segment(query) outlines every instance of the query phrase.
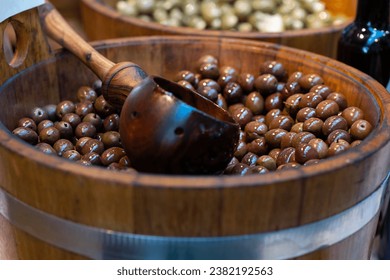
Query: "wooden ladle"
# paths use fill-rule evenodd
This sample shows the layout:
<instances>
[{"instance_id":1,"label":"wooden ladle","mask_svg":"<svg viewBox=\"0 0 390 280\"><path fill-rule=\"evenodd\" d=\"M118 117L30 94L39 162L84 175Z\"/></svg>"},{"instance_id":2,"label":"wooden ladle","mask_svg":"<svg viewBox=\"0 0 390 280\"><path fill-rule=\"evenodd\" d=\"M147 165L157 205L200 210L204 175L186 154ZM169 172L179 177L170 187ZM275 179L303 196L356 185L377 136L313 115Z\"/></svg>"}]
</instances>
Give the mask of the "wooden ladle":
<instances>
[{"instance_id":1,"label":"wooden ladle","mask_svg":"<svg viewBox=\"0 0 390 280\"><path fill-rule=\"evenodd\" d=\"M239 126L227 112L211 101L196 92L160 77L150 76L139 66L131 62L114 63L99 53L73 30L66 21L50 3L46 3L39 8L43 27L49 37L71 52L96 74L102 81L102 92L106 100L113 105L121 109L120 122L120 132L122 144L134 168L143 172L177 174L218 174L223 171L233 156L239 137Z\"/></svg>"}]
</instances>

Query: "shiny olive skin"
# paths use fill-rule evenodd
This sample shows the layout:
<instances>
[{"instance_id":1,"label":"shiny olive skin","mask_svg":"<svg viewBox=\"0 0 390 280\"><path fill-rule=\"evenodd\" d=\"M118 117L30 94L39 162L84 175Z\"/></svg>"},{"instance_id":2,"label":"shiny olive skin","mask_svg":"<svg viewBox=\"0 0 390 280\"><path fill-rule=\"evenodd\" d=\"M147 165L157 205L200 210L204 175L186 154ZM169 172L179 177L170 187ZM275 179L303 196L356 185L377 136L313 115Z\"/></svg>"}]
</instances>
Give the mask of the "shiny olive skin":
<instances>
[{"instance_id":1,"label":"shiny olive skin","mask_svg":"<svg viewBox=\"0 0 390 280\"><path fill-rule=\"evenodd\" d=\"M251 110L254 115L260 114L264 109L265 106L265 102L263 97L258 91L254 91L250 93L249 93L247 97L245 102L245 106Z\"/></svg>"},{"instance_id":2,"label":"shiny olive skin","mask_svg":"<svg viewBox=\"0 0 390 280\"><path fill-rule=\"evenodd\" d=\"M316 113L314 108L308 107L306 107L299 110L296 115L296 121L299 122L303 122L308 119L314 117Z\"/></svg>"},{"instance_id":3,"label":"shiny olive skin","mask_svg":"<svg viewBox=\"0 0 390 280\"><path fill-rule=\"evenodd\" d=\"M39 133L45 128L49 127L53 127L54 125L54 124L51 120L45 119L38 123L37 128L37 132Z\"/></svg>"},{"instance_id":4,"label":"shiny olive skin","mask_svg":"<svg viewBox=\"0 0 390 280\"><path fill-rule=\"evenodd\" d=\"M96 153L100 155L105 151L104 146L104 144L100 141L96 139L89 139L83 146L81 150L81 154L84 155L92 152Z\"/></svg>"},{"instance_id":5,"label":"shiny olive skin","mask_svg":"<svg viewBox=\"0 0 390 280\"><path fill-rule=\"evenodd\" d=\"M111 114L104 119L103 122L103 127L104 131L118 131L119 129L119 119L120 119L118 114L114 113L115 114Z\"/></svg>"},{"instance_id":6,"label":"shiny olive skin","mask_svg":"<svg viewBox=\"0 0 390 280\"><path fill-rule=\"evenodd\" d=\"M107 131L103 133L101 140L104 145L106 149L113 147L121 147L121 140L119 132L115 131Z\"/></svg>"},{"instance_id":7,"label":"shiny olive skin","mask_svg":"<svg viewBox=\"0 0 390 280\"><path fill-rule=\"evenodd\" d=\"M101 118L104 118L109 115L117 112L116 108L111 105L111 104L106 101L102 94L96 100L94 103L94 108L97 114L99 114Z\"/></svg>"},{"instance_id":8,"label":"shiny olive skin","mask_svg":"<svg viewBox=\"0 0 390 280\"><path fill-rule=\"evenodd\" d=\"M248 152L241 160L241 163L247 164L249 166L254 166L256 164L258 157L258 155L252 152Z\"/></svg>"},{"instance_id":9,"label":"shiny olive skin","mask_svg":"<svg viewBox=\"0 0 390 280\"><path fill-rule=\"evenodd\" d=\"M372 129L372 125L367 121L363 119L358 119L360 120L356 120L351 126L350 129L350 133L353 139L358 140L362 140L366 138L370 133Z\"/></svg>"},{"instance_id":10,"label":"shiny olive skin","mask_svg":"<svg viewBox=\"0 0 390 280\"><path fill-rule=\"evenodd\" d=\"M37 125L34 120L28 117L24 117L19 120L17 125L18 127L22 127L29 128L35 131L37 131Z\"/></svg>"},{"instance_id":11,"label":"shiny olive skin","mask_svg":"<svg viewBox=\"0 0 390 280\"><path fill-rule=\"evenodd\" d=\"M258 91L264 96L266 96L275 92L278 84L278 80L274 75L270 74L264 74L257 77L254 82L254 85L257 91Z\"/></svg>"},{"instance_id":12,"label":"shiny olive skin","mask_svg":"<svg viewBox=\"0 0 390 280\"><path fill-rule=\"evenodd\" d=\"M120 159L126 155L126 153L123 148L119 147L111 147L104 151L103 152L101 155L101 161L103 165L107 166L114 162L118 163Z\"/></svg>"},{"instance_id":13,"label":"shiny olive skin","mask_svg":"<svg viewBox=\"0 0 390 280\"><path fill-rule=\"evenodd\" d=\"M13 134L22 140L30 144L35 145L37 144L39 139L38 135L33 129L26 127L17 127L12 131L12 135Z\"/></svg>"},{"instance_id":14,"label":"shiny olive skin","mask_svg":"<svg viewBox=\"0 0 390 280\"><path fill-rule=\"evenodd\" d=\"M36 143L35 148L42 152L46 154L53 155L57 155L57 154L56 150L52 147L52 145L42 142L41 142L37 144Z\"/></svg>"},{"instance_id":15,"label":"shiny olive skin","mask_svg":"<svg viewBox=\"0 0 390 280\"><path fill-rule=\"evenodd\" d=\"M77 94L77 98L79 102L89 101L93 103L94 102L95 102L98 96L97 92L91 87L87 86L82 86L78 89Z\"/></svg>"},{"instance_id":16,"label":"shiny olive skin","mask_svg":"<svg viewBox=\"0 0 390 280\"><path fill-rule=\"evenodd\" d=\"M295 158L298 163L303 164L307 161L313 159L318 159L319 157L319 155L316 149L312 146L310 144L302 143L303 144L299 144L297 148L296 147Z\"/></svg>"},{"instance_id":17,"label":"shiny olive skin","mask_svg":"<svg viewBox=\"0 0 390 280\"><path fill-rule=\"evenodd\" d=\"M70 113L74 113L75 111L75 106L74 102L73 102L69 100L64 100L59 103L56 108L56 114L58 118L62 118L65 114Z\"/></svg>"},{"instance_id":18,"label":"shiny olive skin","mask_svg":"<svg viewBox=\"0 0 390 280\"><path fill-rule=\"evenodd\" d=\"M81 120L82 119L87 115L94 112L94 104L90 101L86 100L75 104L75 113L80 116Z\"/></svg>"},{"instance_id":19,"label":"shiny olive skin","mask_svg":"<svg viewBox=\"0 0 390 280\"><path fill-rule=\"evenodd\" d=\"M326 99L326 100L321 101L316 107L316 115L317 117L323 119L321 120L326 120L327 118L331 116L336 115L339 113L339 107L337 103L335 101Z\"/></svg>"},{"instance_id":20,"label":"shiny olive skin","mask_svg":"<svg viewBox=\"0 0 390 280\"><path fill-rule=\"evenodd\" d=\"M39 133L39 138L40 142L44 142L49 144L52 145L58 140L60 139L60 133L57 128L56 128L53 126L45 128Z\"/></svg>"},{"instance_id":21,"label":"shiny olive skin","mask_svg":"<svg viewBox=\"0 0 390 280\"><path fill-rule=\"evenodd\" d=\"M364 118L364 114L362 110L359 108L354 106L350 106L342 111L341 116L347 121L348 127L352 127L350 126L356 121Z\"/></svg>"},{"instance_id":22,"label":"shiny olive skin","mask_svg":"<svg viewBox=\"0 0 390 280\"><path fill-rule=\"evenodd\" d=\"M82 118L83 123L84 122L90 122L97 130L97 131L101 130L103 123L103 121L99 115L95 113L92 112L87 114Z\"/></svg>"},{"instance_id":23,"label":"shiny olive skin","mask_svg":"<svg viewBox=\"0 0 390 280\"><path fill-rule=\"evenodd\" d=\"M260 156L266 154L268 150L268 146L265 137L260 137L246 144L247 148L247 151L255 154L258 156Z\"/></svg>"},{"instance_id":24,"label":"shiny olive skin","mask_svg":"<svg viewBox=\"0 0 390 280\"><path fill-rule=\"evenodd\" d=\"M57 128L60 134L60 138L69 139L71 139L73 136L73 129L70 123L63 121L59 121L54 124L54 127Z\"/></svg>"},{"instance_id":25,"label":"shiny olive skin","mask_svg":"<svg viewBox=\"0 0 390 280\"><path fill-rule=\"evenodd\" d=\"M43 108L39 107L34 107L31 111L30 115L29 117L34 120L35 123L38 124L42 121L48 119L48 114Z\"/></svg>"},{"instance_id":26,"label":"shiny olive skin","mask_svg":"<svg viewBox=\"0 0 390 280\"><path fill-rule=\"evenodd\" d=\"M75 135L77 138L88 137L94 138L96 135L96 131L97 133L95 126L88 122L81 122L75 129Z\"/></svg>"},{"instance_id":27,"label":"shiny olive skin","mask_svg":"<svg viewBox=\"0 0 390 280\"><path fill-rule=\"evenodd\" d=\"M64 115L61 120L68 123L72 126L73 129L75 129L80 122L81 124L81 120L80 116L74 113L68 113Z\"/></svg>"},{"instance_id":28,"label":"shiny olive skin","mask_svg":"<svg viewBox=\"0 0 390 280\"><path fill-rule=\"evenodd\" d=\"M291 147L287 147L287 148L281 150L276 160L276 165L279 166L287 163L296 162L295 155L296 151L295 148Z\"/></svg>"},{"instance_id":29,"label":"shiny olive skin","mask_svg":"<svg viewBox=\"0 0 390 280\"><path fill-rule=\"evenodd\" d=\"M69 150L65 151L62 155L63 158L74 161L77 161L81 159L81 157L80 153L75 150Z\"/></svg>"},{"instance_id":30,"label":"shiny olive skin","mask_svg":"<svg viewBox=\"0 0 390 280\"><path fill-rule=\"evenodd\" d=\"M277 165L276 164L276 160L272 157L268 155L263 155L257 158L256 165L262 166L266 168L270 171L276 170Z\"/></svg>"},{"instance_id":31,"label":"shiny olive skin","mask_svg":"<svg viewBox=\"0 0 390 280\"><path fill-rule=\"evenodd\" d=\"M54 150L56 151L58 156L63 156L63 154L67 151L75 149L72 143L72 142L66 139L58 139L53 145Z\"/></svg>"}]
</instances>

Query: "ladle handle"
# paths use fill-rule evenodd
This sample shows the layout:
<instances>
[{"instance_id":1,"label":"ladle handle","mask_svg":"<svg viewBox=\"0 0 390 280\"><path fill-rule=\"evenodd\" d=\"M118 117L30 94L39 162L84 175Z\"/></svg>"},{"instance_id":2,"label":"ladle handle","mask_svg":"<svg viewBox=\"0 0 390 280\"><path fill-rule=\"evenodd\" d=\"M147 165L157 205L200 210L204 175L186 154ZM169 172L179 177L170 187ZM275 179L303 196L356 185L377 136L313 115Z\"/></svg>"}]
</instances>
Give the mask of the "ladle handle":
<instances>
[{"instance_id":1,"label":"ladle handle","mask_svg":"<svg viewBox=\"0 0 390 280\"><path fill-rule=\"evenodd\" d=\"M92 70L102 81L108 72L115 64L103 56L99 53L79 35L74 30L67 22L51 3L47 2L45 4L39 7L40 15L43 27L47 35L56 42L68 50L76 56Z\"/></svg>"},{"instance_id":2,"label":"ladle handle","mask_svg":"<svg viewBox=\"0 0 390 280\"><path fill-rule=\"evenodd\" d=\"M47 35L52 39L72 53L77 57L102 80L102 94L109 103L120 109L124 103L128 95L132 90L134 86L148 76L142 68L132 62L126 62L114 63L99 53L76 32L72 28L50 2L46 2L45 4L39 7L39 10L43 28Z\"/></svg>"}]
</instances>

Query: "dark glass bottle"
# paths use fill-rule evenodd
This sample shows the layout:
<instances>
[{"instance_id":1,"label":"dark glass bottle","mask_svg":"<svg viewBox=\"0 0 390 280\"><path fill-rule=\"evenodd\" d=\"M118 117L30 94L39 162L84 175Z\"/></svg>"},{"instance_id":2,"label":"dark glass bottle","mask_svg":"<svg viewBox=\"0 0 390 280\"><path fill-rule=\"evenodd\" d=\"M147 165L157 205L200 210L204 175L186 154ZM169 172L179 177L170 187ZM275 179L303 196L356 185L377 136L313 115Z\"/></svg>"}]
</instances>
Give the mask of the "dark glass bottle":
<instances>
[{"instance_id":1,"label":"dark glass bottle","mask_svg":"<svg viewBox=\"0 0 390 280\"><path fill-rule=\"evenodd\" d=\"M390 71L390 0L358 0L356 17L354 21L344 29L338 43L337 59L345 63L366 73L374 78L379 82L386 87L389 81Z\"/></svg>"}]
</instances>

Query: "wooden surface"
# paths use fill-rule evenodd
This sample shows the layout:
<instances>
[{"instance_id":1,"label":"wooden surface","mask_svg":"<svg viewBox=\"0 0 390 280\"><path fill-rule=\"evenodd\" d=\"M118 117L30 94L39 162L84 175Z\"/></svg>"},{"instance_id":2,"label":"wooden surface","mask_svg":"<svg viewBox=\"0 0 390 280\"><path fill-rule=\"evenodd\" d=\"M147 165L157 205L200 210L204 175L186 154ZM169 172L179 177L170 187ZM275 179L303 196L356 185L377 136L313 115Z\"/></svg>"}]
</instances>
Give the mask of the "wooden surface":
<instances>
[{"instance_id":1,"label":"wooden surface","mask_svg":"<svg viewBox=\"0 0 390 280\"><path fill-rule=\"evenodd\" d=\"M273 173L246 177L204 176L164 176L160 175L115 173L96 167L84 167L59 158L45 155L15 138L10 133L19 118L26 115L33 107L68 99L75 100L76 90L82 85L90 85L97 78L85 65L69 53L56 53L55 57L17 75L7 70L10 66L1 59L0 68L7 82L0 87L0 102L3 106L0 115L0 185L2 189L31 206L64 219L87 225L118 231L159 236L217 236L238 235L273 231L294 227L321 220L350 208L373 192L389 172L390 160L390 97L387 91L374 80L354 69L327 58L300 51L254 41L244 42L233 39L175 36L171 37L143 37L100 42L94 46L112 62L132 61L142 66L148 73L160 75L172 79L178 70L192 68L195 59L205 54L211 54L217 57L222 65L235 65L238 71L257 73L259 62L266 60L277 60L283 63L287 71L315 72L323 77L325 82L334 90L345 94L350 105L361 107L368 120L375 125L374 133L359 146L341 155L315 165L293 170L281 171L276 177ZM331 259L368 258L377 221L377 217L360 231L338 244L324 248L300 258ZM84 257L56 248L11 227L12 236L0 242L9 242L8 246L0 245L18 258L70 259Z\"/></svg>"},{"instance_id":2,"label":"wooden surface","mask_svg":"<svg viewBox=\"0 0 390 280\"><path fill-rule=\"evenodd\" d=\"M336 54L337 41L342 29L351 21L356 8L356 0L341 1L341 0L332 1L330 0L326 1L327 9L336 13L345 14L350 17L347 23L337 26L314 29L307 29L274 33L254 32L250 32L246 33L242 32L207 30L199 30L183 27L171 27L122 15L114 9L116 0L81 0L81 13L86 35L91 40L96 40L121 37L134 36L163 35L187 35L210 36L243 39L257 40L280 44L292 47L310 51L330 57L335 58Z\"/></svg>"}]
</instances>

